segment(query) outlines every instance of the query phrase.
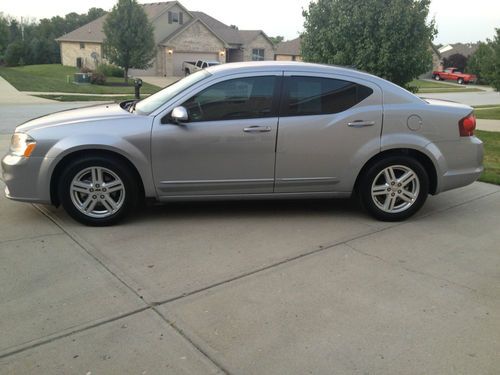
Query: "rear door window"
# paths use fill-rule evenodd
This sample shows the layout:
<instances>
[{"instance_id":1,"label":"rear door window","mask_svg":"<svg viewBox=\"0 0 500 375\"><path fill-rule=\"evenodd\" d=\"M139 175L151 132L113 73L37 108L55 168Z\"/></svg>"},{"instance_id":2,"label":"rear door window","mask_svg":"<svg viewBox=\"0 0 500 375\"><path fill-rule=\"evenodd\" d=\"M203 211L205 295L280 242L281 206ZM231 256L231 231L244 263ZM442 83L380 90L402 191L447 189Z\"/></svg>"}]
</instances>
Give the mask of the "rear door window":
<instances>
[{"instance_id":1,"label":"rear door window","mask_svg":"<svg viewBox=\"0 0 500 375\"><path fill-rule=\"evenodd\" d=\"M328 114L333 114L345 111L354 106L373 94L373 89L356 83L343 80L305 76L293 76L285 78L285 86L281 109L281 116L304 116Z\"/></svg>"}]
</instances>

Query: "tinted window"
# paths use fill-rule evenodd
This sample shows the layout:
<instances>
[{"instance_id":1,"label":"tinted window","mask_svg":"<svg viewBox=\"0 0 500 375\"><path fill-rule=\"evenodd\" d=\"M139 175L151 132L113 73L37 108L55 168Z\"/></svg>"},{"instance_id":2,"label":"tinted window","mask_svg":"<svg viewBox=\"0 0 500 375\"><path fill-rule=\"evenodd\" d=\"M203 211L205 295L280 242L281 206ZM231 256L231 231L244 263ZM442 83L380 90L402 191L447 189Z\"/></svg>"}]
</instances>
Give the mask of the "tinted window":
<instances>
[{"instance_id":1,"label":"tinted window","mask_svg":"<svg viewBox=\"0 0 500 375\"><path fill-rule=\"evenodd\" d=\"M364 100L373 93L372 89L352 82L340 80L315 77L288 77L286 80L282 112L282 116L298 116L328 114L340 113L350 108Z\"/></svg>"},{"instance_id":2,"label":"tinted window","mask_svg":"<svg viewBox=\"0 0 500 375\"><path fill-rule=\"evenodd\" d=\"M276 116L273 110L273 97L276 80L275 76L267 76L265 77L252 77L229 80L216 84L201 92L187 101L183 105L188 111L191 122L208 121L212 121L259 118Z\"/></svg>"}]
</instances>

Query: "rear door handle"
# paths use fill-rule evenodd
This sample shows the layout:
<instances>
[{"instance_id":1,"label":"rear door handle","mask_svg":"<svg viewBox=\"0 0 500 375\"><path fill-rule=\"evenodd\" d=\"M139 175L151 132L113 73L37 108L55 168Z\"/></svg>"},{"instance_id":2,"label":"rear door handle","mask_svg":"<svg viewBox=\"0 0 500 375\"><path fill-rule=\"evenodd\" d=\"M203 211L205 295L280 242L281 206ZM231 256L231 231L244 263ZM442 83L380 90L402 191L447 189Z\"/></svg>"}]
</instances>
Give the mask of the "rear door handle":
<instances>
[{"instance_id":1,"label":"rear door handle","mask_svg":"<svg viewBox=\"0 0 500 375\"><path fill-rule=\"evenodd\" d=\"M348 125L350 127L359 128L363 127L374 126L376 122L372 121L367 121L357 120L359 121L349 122Z\"/></svg>"},{"instance_id":2,"label":"rear door handle","mask_svg":"<svg viewBox=\"0 0 500 375\"><path fill-rule=\"evenodd\" d=\"M252 126L245 128L242 130L246 133L264 133L271 132L272 128L268 126Z\"/></svg>"}]
</instances>

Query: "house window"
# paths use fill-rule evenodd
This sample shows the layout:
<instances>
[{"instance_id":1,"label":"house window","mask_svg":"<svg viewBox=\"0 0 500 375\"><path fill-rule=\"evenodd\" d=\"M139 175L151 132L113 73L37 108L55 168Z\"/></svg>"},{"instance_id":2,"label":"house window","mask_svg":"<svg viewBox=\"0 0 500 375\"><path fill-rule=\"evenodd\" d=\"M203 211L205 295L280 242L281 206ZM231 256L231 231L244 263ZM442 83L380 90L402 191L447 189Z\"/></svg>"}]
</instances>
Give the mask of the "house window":
<instances>
[{"instance_id":1,"label":"house window","mask_svg":"<svg viewBox=\"0 0 500 375\"><path fill-rule=\"evenodd\" d=\"M265 50L263 49L253 49L252 52L252 61L264 61L265 57Z\"/></svg>"},{"instance_id":2,"label":"house window","mask_svg":"<svg viewBox=\"0 0 500 375\"><path fill-rule=\"evenodd\" d=\"M80 43L80 49L85 49L85 43L81 42Z\"/></svg>"},{"instance_id":3,"label":"house window","mask_svg":"<svg viewBox=\"0 0 500 375\"><path fill-rule=\"evenodd\" d=\"M169 10L168 15L168 22L169 24L176 23L183 24L183 13L181 12L170 12Z\"/></svg>"}]
</instances>

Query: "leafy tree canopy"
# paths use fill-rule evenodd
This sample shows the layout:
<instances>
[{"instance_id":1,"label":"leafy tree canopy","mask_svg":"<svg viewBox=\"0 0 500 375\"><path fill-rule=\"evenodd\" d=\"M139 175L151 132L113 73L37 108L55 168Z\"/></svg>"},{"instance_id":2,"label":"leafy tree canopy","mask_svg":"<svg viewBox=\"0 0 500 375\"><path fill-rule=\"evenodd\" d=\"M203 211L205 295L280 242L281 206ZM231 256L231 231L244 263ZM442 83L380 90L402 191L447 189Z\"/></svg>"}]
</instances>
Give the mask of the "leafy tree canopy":
<instances>
[{"instance_id":1,"label":"leafy tree canopy","mask_svg":"<svg viewBox=\"0 0 500 375\"><path fill-rule=\"evenodd\" d=\"M467 64L468 58L463 55L458 53L450 55L448 58L443 59L444 68L454 67L458 69L460 72L464 72Z\"/></svg>"},{"instance_id":2,"label":"leafy tree canopy","mask_svg":"<svg viewBox=\"0 0 500 375\"><path fill-rule=\"evenodd\" d=\"M284 42L284 37L282 36L277 36L273 37L269 37L269 38L273 43L275 46L282 42L283 40Z\"/></svg>"},{"instance_id":3,"label":"leafy tree canopy","mask_svg":"<svg viewBox=\"0 0 500 375\"><path fill-rule=\"evenodd\" d=\"M105 39L104 44L107 58L110 62L124 68L125 81L128 81L128 72L129 68L142 69L150 68L152 59L156 56L156 50L154 38L154 30L152 25L142 7L134 0L119 0L107 17L103 28L105 35Z\"/></svg>"},{"instance_id":4,"label":"leafy tree canopy","mask_svg":"<svg viewBox=\"0 0 500 375\"><path fill-rule=\"evenodd\" d=\"M500 28L498 28L493 40L489 40L485 43L480 43L476 52L469 58L466 70L477 75L480 83L488 84L494 87L498 91L500 91Z\"/></svg>"},{"instance_id":5,"label":"leafy tree canopy","mask_svg":"<svg viewBox=\"0 0 500 375\"><path fill-rule=\"evenodd\" d=\"M303 12L305 19L305 30L302 36L302 48L303 56L306 61L355 67L382 77L403 86L419 75L431 69L432 63L430 44L437 32L433 21L427 22L430 0L319 0L310 4L308 9Z\"/></svg>"}]
</instances>

